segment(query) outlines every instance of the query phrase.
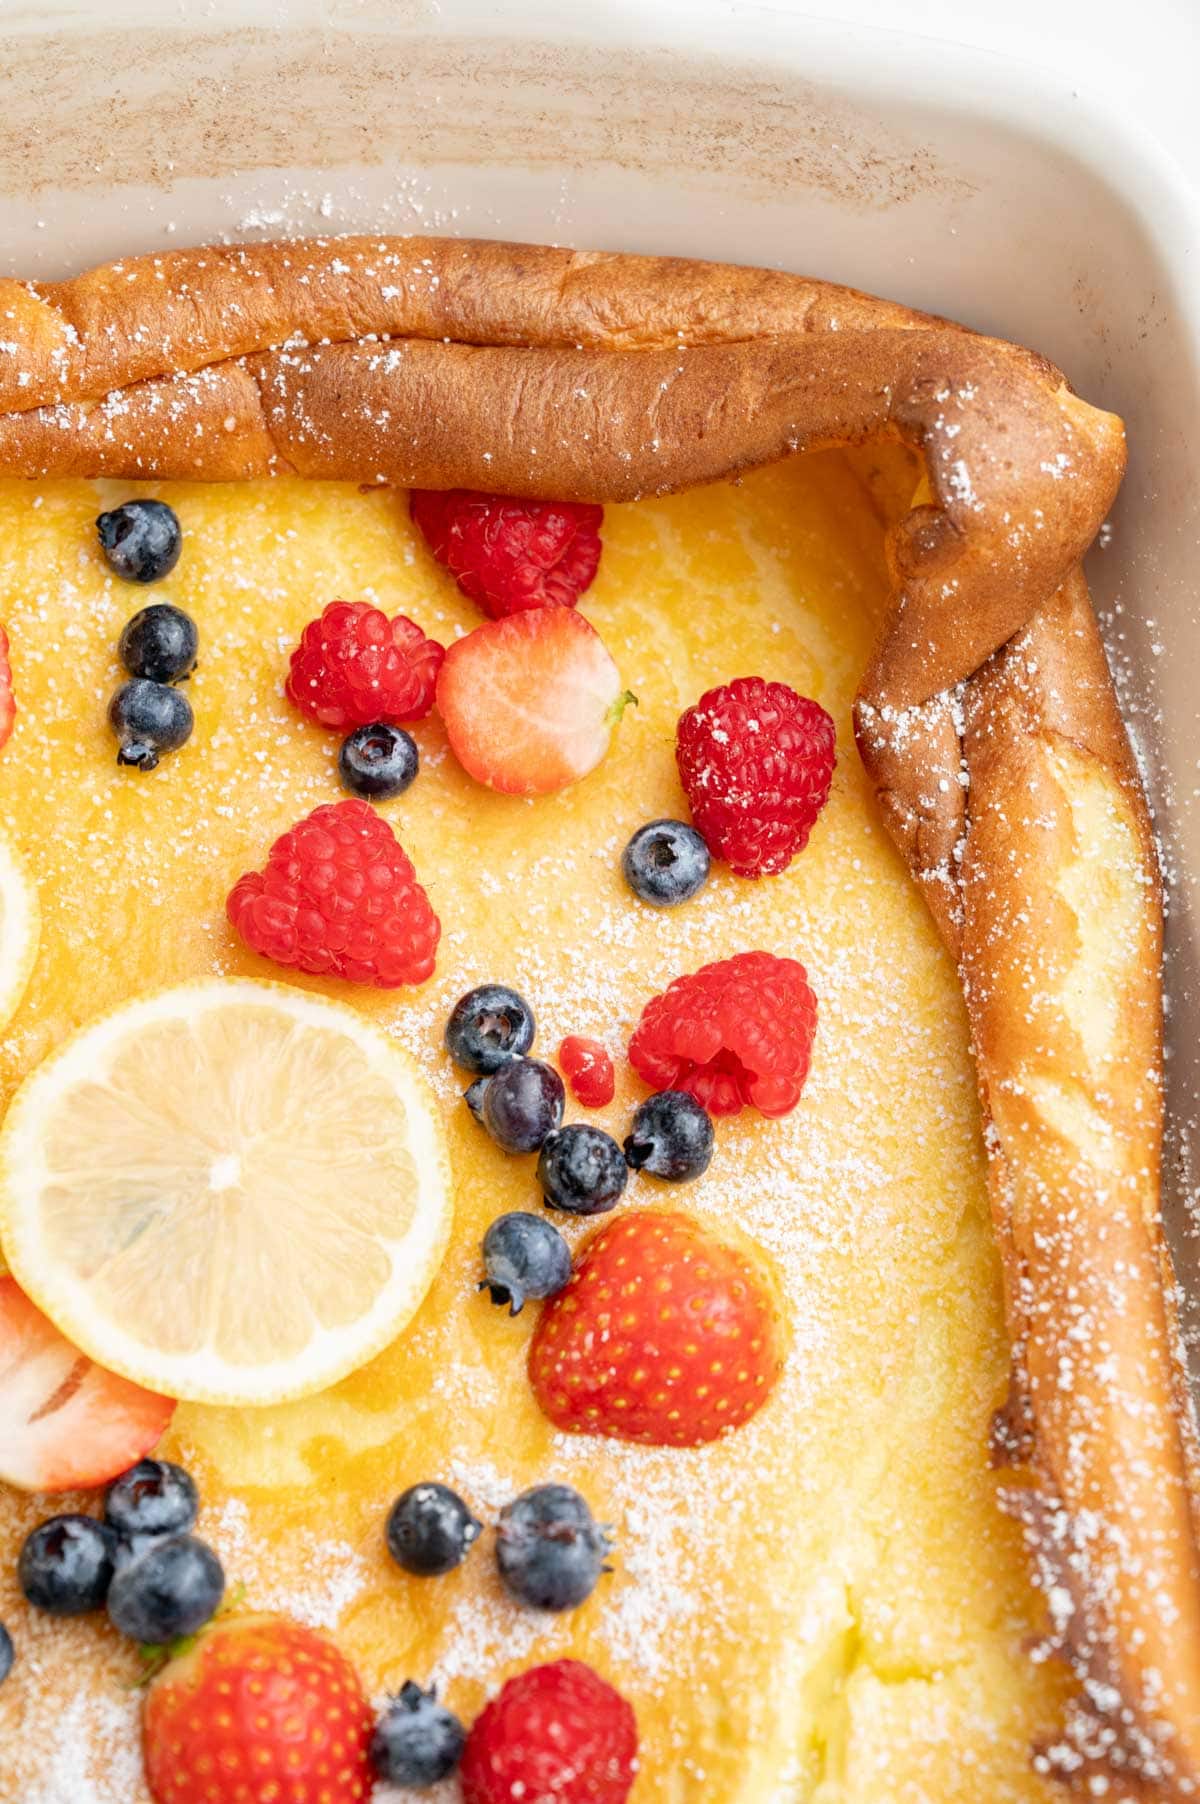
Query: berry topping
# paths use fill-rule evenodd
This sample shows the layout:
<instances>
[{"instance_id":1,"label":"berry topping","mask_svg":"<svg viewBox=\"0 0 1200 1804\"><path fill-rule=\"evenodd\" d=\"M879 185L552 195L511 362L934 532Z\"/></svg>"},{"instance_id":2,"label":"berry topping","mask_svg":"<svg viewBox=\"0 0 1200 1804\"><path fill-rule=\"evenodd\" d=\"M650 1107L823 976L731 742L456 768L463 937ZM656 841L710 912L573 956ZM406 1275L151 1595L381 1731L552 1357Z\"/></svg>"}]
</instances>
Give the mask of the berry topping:
<instances>
[{"instance_id":1,"label":"berry topping","mask_svg":"<svg viewBox=\"0 0 1200 1804\"><path fill-rule=\"evenodd\" d=\"M425 1482L410 1487L396 1500L389 1515L385 1532L388 1549L396 1563L407 1572L420 1577L442 1576L460 1565L483 1528L456 1492L438 1482Z\"/></svg>"},{"instance_id":2,"label":"berry topping","mask_svg":"<svg viewBox=\"0 0 1200 1804\"><path fill-rule=\"evenodd\" d=\"M459 1764L467 1735L460 1720L437 1700L435 1688L425 1691L413 1681L407 1681L383 1713L370 1742L370 1758L378 1777L394 1785L419 1789L431 1786L448 1777Z\"/></svg>"},{"instance_id":3,"label":"berry topping","mask_svg":"<svg viewBox=\"0 0 1200 1804\"><path fill-rule=\"evenodd\" d=\"M413 490L409 508L434 557L455 579L460 589L490 617L499 618L526 610L553 607L572 608L594 579L602 550L599 529L604 514L598 505L522 499L459 489L444 491Z\"/></svg>"},{"instance_id":4,"label":"berry topping","mask_svg":"<svg viewBox=\"0 0 1200 1804\"><path fill-rule=\"evenodd\" d=\"M741 876L758 877L782 872L806 844L812 828L826 802L835 765L835 725L823 707L784 684L756 678L743 678L706 692L678 723L676 755L681 778L697 825L712 851Z\"/></svg>"},{"instance_id":5,"label":"berry topping","mask_svg":"<svg viewBox=\"0 0 1200 1804\"><path fill-rule=\"evenodd\" d=\"M199 1495L194 1481L184 1469L173 1463L144 1458L123 1474L109 1487L105 1499L104 1519L124 1541L133 1542L141 1538L185 1534L195 1525L199 1507Z\"/></svg>"},{"instance_id":6,"label":"berry topping","mask_svg":"<svg viewBox=\"0 0 1200 1804\"><path fill-rule=\"evenodd\" d=\"M464 1804L576 1804L626 1804L637 1769L637 1727L632 1707L615 1689L583 1662L567 1659L528 1669L508 1681L475 1721L467 1741L460 1772Z\"/></svg>"},{"instance_id":7,"label":"berry topping","mask_svg":"<svg viewBox=\"0 0 1200 1804\"><path fill-rule=\"evenodd\" d=\"M102 1609L113 1580L118 1541L111 1528L84 1514L67 1514L54 1517L35 1528L24 1542L18 1561L18 1581L26 1600L37 1609L56 1616L72 1616Z\"/></svg>"},{"instance_id":8,"label":"berry topping","mask_svg":"<svg viewBox=\"0 0 1200 1804\"><path fill-rule=\"evenodd\" d=\"M415 740L403 729L382 722L356 728L346 739L340 749L338 763L339 774L343 787L352 794L370 800L390 800L407 790L418 775L419 755Z\"/></svg>"},{"instance_id":9,"label":"berry topping","mask_svg":"<svg viewBox=\"0 0 1200 1804\"><path fill-rule=\"evenodd\" d=\"M537 1151L550 1133L561 1124L565 1100L563 1081L553 1068L538 1060L522 1058L511 1061L488 1080L481 1107L481 1120L489 1134L504 1151L516 1154Z\"/></svg>"},{"instance_id":10,"label":"berry topping","mask_svg":"<svg viewBox=\"0 0 1200 1804\"><path fill-rule=\"evenodd\" d=\"M708 846L695 827L670 819L659 819L641 827L628 842L622 856L622 870L629 887L639 898L656 907L672 907L693 897L708 880L711 864Z\"/></svg>"},{"instance_id":11,"label":"berry topping","mask_svg":"<svg viewBox=\"0 0 1200 1804\"><path fill-rule=\"evenodd\" d=\"M10 650L7 632L0 626L0 751L6 745L11 735L15 720L16 708L10 660Z\"/></svg>"},{"instance_id":12,"label":"berry topping","mask_svg":"<svg viewBox=\"0 0 1200 1804\"><path fill-rule=\"evenodd\" d=\"M685 1447L701 1445L748 1421L765 1401L782 1368L783 1345L773 1282L746 1251L719 1239L688 1215L671 1212L623 1213L586 1242L569 1285L545 1306L530 1346L529 1367L534 1393L547 1416L559 1428L652 1444Z\"/></svg>"},{"instance_id":13,"label":"berry topping","mask_svg":"<svg viewBox=\"0 0 1200 1804\"><path fill-rule=\"evenodd\" d=\"M285 692L296 707L320 725L343 732L380 722L400 724L424 719L432 707L437 676L445 654L440 644L427 638L416 624L401 614L392 619L366 602L331 602L319 618L307 624L291 657Z\"/></svg>"},{"instance_id":14,"label":"berry topping","mask_svg":"<svg viewBox=\"0 0 1200 1804\"><path fill-rule=\"evenodd\" d=\"M194 1633L213 1617L221 1603L226 1583L219 1558L206 1543L186 1533L154 1540L133 1557L119 1564L107 1595L108 1618L119 1632L141 1644L164 1644Z\"/></svg>"},{"instance_id":15,"label":"berry topping","mask_svg":"<svg viewBox=\"0 0 1200 1804\"><path fill-rule=\"evenodd\" d=\"M181 526L173 509L166 503L153 499L135 499L100 515L96 521L96 529L103 555L112 571L124 580L144 584L159 580L169 574L177 564L182 546Z\"/></svg>"},{"instance_id":16,"label":"berry topping","mask_svg":"<svg viewBox=\"0 0 1200 1804\"><path fill-rule=\"evenodd\" d=\"M143 1722L143 1748L148 1785L155 1804L212 1804L212 1800L273 1799L284 1804L368 1804L375 1780L368 1753L374 1722L355 1670L329 1638L286 1618L265 1615L222 1618L158 1675L147 1694Z\"/></svg>"},{"instance_id":17,"label":"berry topping","mask_svg":"<svg viewBox=\"0 0 1200 1804\"><path fill-rule=\"evenodd\" d=\"M472 777L498 792L537 796L557 791L587 775L603 760L614 728L631 696L623 690L618 669L595 630L582 616L560 607L516 615L480 627L448 648L437 686L437 702L454 755Z\"/></svg>"},{"instance_id":18,"label":"berry topping","mask_svg":"<svg viewBox=\"0 0 1200 1804\"><path fill-rule=\"evenodd\" d=\"M796 1106L807 1077L817 1018L817 1003L801 963L759 951L740 954L702 967L698 972L675 979L665 992L649 1001L629 1043L629 1059L643 1080L657 1089L686 1090L714 1116L733 1114L750 1104L769 1117L783 1116Z\"/></svg>"},{"instance_id":19,"label":"berry topping","mask_svg":"<svg viewBox=\"0 0 1200 1804\"><path fill-rule=\"evenodd\" d=\"M608 1531L596 1523L585 1499L573 1488L560 1484L545 1484L527 1490L502 1509L497 1531L496 1554L499 1572L508 1590L518 1601L540 1610L561 1611L578 1606L592 1593L602 1573L610 1570L605 1563L612 1544Z\"/></svg>"},{"instance_id":20,"label":"berry topping","mask_svg":"<svg viewBox=\"0 0 1200 1804\"><path fill-rule=\"evenodd\" d=\"M118 653L122 663L131 676L167 684L185 680L196 667L199 642L197 625L184 610L167 603L156 603L142 609L127 622L119 640Z\"/></svg>"},{"instance_id":21,"label":"berry topping","mask_svg":"<svg viewBox=\"0 0 1200 1804\"><path fill-rule=\"evenodd\" d=\"M0 1685L8 1677L13 1667L15 1656L14 1646L10 1633L4 1624L0 1623Z\"/></svg>"},{"instance_id":22,"label":"berry topping","mask_svg":"<svg viewBox=\"0 0 1200 1804\"><path fill-rule=\"evenodd\" d=\"M117 689L109 705L108 722L119 742L117 763L146 771L155 769L162 755L179 749L192 734L194 723L193 711L187 697L174 688L142 678L133 678Z\"/></svg>"},{"instance_id":23,"label":"berry topping","mask_svg":"<svg viewBox=\"0 0 1200 1804\"><path fill-rule=\"evenodd\" d=\"M543 1299L564 1288L571 1274L571 1255L566 1242L556 1228L543 1217L524 1211L514 1211L497 1218L487 1230L482 1248L485 1277L479 1288L488 1290L494 1305L509 1304L511 1316L519 1315L527 1298Z\"/></svg>"},{"instance_id":24,"label":"berry topping","mask_svg":"<svg viewBox=\"0 0 1200 1804\"><path fill-rule=\"evenodd\" d=\"M536 1028L534 1013L527 1002L515 990L498 984L484 984L470 991L457 1002L447 1022L444 1036L446 1048L456 1063L465 1070L482 1075L491 1075L515 1057L525 1054L533 1044Z\"/></svg>"},{"instance_id":25,"label":"berry topping","mask_svg":"<svg viewBox=\"0 0 1200 1804\"><path fill-rule=\"evenodd\" d=\"M611 1136L599 1128L585 1124L571 1124L550 1134L542 1145L537 1168L537 1177L549 1207L579 1215L595 1215L612 1209L624 1191L628 1177L628 1168L621 1148Z\"/></svg>"},{"instance_id":26,"label":"berry topping","mask_svg":"<svg viewBox=\"0 0 1200 1804\"><path fill-rule=\"evenodd\" d=\"M573 1095L582 1106L589 1108L603 1107L612 1100L615 1090L615 1077L612 1059L606 1047L599 1041L582 1036L566 1036L558 1050L558 1061Z\"/></svg>"},{"instance_id":27,"label":"berry topping","mask_svg":"<svg viewBox=\"0 0 1200 1804\"><path fill-rule=\"evenodd\" d=\"M89 1488L107 1483L156 1445L174 1415L175 1403L87 1361L23 1293L11 1276L0 1276L0 1479L25 1491L46 1493Z\"/></svg>"},{"instance_id":28,"label":"berry topping","mask_svg":"<svg viewBox=\"0 0 1200 1804\"><path fill-rule=\"evenodd\" d=\"M281 965L384 988L423 983L433 971L441 926L391 826L362 800L321 805L273 843L265 871L247 873L238 880L227 900L228 918L248 947Z\"/></svg>"},{"instance_id":29,"label":"berry topping","mask_svg":"<svg viewBox=\"0 0 1200 1804\"><path fill-rule=\"evenodd\" d=\"M714 1130L711 1118L702 1105L686 1091L664 1090L646 1099L635 1113L631 1132L624 1142L625 1157L630 1167L675 1182L689 1181L703 1175L711 1162L714 1146Z\"/></svg>"}]
</instances>

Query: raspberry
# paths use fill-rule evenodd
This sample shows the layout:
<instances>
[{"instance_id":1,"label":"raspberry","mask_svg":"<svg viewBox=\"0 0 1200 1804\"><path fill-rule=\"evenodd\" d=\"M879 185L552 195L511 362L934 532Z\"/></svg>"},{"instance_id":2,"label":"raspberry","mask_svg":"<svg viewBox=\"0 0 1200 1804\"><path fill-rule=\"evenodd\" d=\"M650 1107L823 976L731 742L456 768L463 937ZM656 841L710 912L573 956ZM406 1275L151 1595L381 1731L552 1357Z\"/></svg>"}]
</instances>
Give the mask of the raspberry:
<instances>
[{"instance_id":1,"label":"raspberry","mask_svg":"<svg viewBox=\"0 0 1200 1804\"><path fill-rule=\"evenodd\" d=\"M783 684L749 676L710 690L678 720L676 755L679 771L697 825L712 851L739 876L756 877L780 873L803 848L828 796L835 763L835 723L820 705Z\"/></svg>"},{"instance_id":2,"label":"raspberry","mask_svg":"<svg viewBox=\"0 0 1200 1804\"><path fill-rule=\"evenodd\" d=\"M4 629L0 626L0 750L6 744L12 733L16 710L9 654L9 639Z\"/></svg>"},{"instance_id":3,"label":"raspberry","mask_svg":"<svg viewBox=\"0 0 1200 1804\"><path fill-rule=\"evenodd\" d=\"M460 1771L464 1804L511 1804L523 1798L527 1804L625 1804L637 1769L637 1728L632 1706L607 1682L581 1661L564 1659L526 1670L508 1681L478 1717L467 1740Z\"/></svg>"},{"instance_id":4,"label":"raspberry","mask_svg":"<svg viewBox=\"0 0 1200 1804\"><path fill-rule=\"evenodd\" d=\"M585 1108L600 1108L611 1101L615 1091L615 1079L612 1059L604 1045L596 1040L580 1036L567 1036L561 1043L557 1059L575 1099Z\"/></svg>"},{"instance_id":5,"label":"raspberry","mask_svg":"<svg viewBox=\"0 0 1200 1804\"><path fill-rule=\"evenodd\" d=\"M731 1115L752 1104L764 1116L781 1117L796 1106L807 1077L817 1018L817 1002L802 964L758 950L708 964L695 973L677 978L647 1005L629 1044L629 1059L641 1077L654 1088L689 1091L712 1115Z\"/></svg>"},{"instance_id":6,"label":"raspberry","mask_svg":"<svg viewBox=\"0 0 1200 1804\"><path fill-rule=\"evenodd\" d=\"M367 603L336 600L305 628L290 661L285 693L298 709L319 724L342 732L379 723L396 725L423 719L432 707L436 682L445 651L402 614L389 621L383 612Z\"/></svg>"},{"instance_id":7,"label":"raspberry","mask_svg":"<svg viewBox=\"0 0 1200 1804\"><path fill-rule=\"evenodd\" d=\"M413 490L409 509L435 557L455 579L460 589L493 619L530 609L559 606L572 607L594 579L602 550L599 529L604 513L599 505L522 499L460 489L444 491Z\"/></svg>"},{"instance_id":8,"label":"raspberry","mask_svg":"<svg viewBox=\"0 0 1200 1804\"><path fill-rule=\"evenodd\" d=\"M227 900L227 916L247 946L280 965L384 988L424 982L432 973L441 926L391 826L365 802L357 799L322 805L280 837L270 849L265 872L248 872L237 881Z\"/></svg>"}]
</instances>

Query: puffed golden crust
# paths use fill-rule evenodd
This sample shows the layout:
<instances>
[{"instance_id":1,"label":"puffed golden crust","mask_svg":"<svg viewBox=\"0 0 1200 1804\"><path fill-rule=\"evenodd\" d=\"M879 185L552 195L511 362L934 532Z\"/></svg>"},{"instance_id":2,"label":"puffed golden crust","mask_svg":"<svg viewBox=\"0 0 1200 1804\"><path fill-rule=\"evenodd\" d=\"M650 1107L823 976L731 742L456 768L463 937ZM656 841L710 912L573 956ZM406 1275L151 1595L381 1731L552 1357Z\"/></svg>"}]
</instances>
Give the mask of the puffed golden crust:
<instances>
[{"instance_id":1,"label":"puffed golden crust","mask_svg":"<svg viewBox=\"0 0 1200 1804\"><path fill-rule=\"evenodd\" d=\"M995 1432L996 1454L1014 1468L1008 1505L1022 1517L1047 1594L1050 1644L1074 1661L1083 1682L1079 1712L1041 1761L1070 1781L1108 1775L1111 1797L1200 1797L1200 1566L1188 1479L1194 1453L1158 1211L1161 1104L1160 886L1148 818L1079 566L1124 472L1122 424L1076 398L1058 371L1033 353L853 290L764 270L483 242L360 237L193 250L114 264L59 285L0 283L0 471L11 474L236 479L275 473L607 501L692 486L808 449L893 436L922 453L929 495L890 531L894 602L859 691L855 728L888 825L961 967L973 1033L1014 1353L1012 1397Z\"/></svg>"}]
</instances>

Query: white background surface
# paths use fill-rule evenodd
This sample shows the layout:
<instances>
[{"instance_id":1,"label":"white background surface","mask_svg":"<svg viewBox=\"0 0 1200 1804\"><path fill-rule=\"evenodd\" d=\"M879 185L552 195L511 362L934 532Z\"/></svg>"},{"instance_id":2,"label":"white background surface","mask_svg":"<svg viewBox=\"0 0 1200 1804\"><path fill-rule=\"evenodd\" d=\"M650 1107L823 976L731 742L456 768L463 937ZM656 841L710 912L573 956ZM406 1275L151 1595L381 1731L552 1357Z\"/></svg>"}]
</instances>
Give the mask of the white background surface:
<instances>
[{"instance_id":1,"label":"white background surface","mask_svg":"<svg viewBox=\"0 0 1200 1804\"><path fill-rule=\"evenodd\" d=\"M1040 64L1135 113L1160 139L1200 189L1200 0L823 0L734 0L733 10L794 13L850 24L884 26L949 40ZM688 0L650 0L651 4L687 17Z\"/></svg>"}]
</instances>

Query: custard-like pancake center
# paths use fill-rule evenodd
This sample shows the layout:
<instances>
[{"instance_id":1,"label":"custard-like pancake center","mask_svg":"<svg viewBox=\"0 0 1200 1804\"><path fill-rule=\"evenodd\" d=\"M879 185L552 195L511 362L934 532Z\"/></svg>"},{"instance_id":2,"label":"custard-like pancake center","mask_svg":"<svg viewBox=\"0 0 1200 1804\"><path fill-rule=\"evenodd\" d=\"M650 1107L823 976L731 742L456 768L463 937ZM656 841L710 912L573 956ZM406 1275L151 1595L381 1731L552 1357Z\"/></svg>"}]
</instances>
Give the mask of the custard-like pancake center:
<instances>
[{"instance_id":1,"label":"custard-like pancake center","mask_svg":"<svg viewBox=\"0 0 1200 1804\"><path fill-rule=\"evenodd\" d=\"M1030 1744L1054 1731L1062 1685L1026 1651L1040 1620L1016 1529L1001 1516L986 1455L988 1419L1005 1394L1007 1353L966 1027L956 975L879 821L851 739L850 704L887 592L880 512L914 482L905 462L830 452L677 498L607 508L600 575L582 603L635 695L605 763L579 786L538 802L490 794L458 769L435 717L416 727L422 770L412 789L384 807L444 923L436 977L415 993L289 979L349 1001L417 1053L437 1090L449 1133L458 1213L452 1247L414 1326L382 1357L323 1397L260 1412L181 1406L163 1452L192 1468L205 1496L200 1523L253 1608L284 1608L336 1629L372 1693L434 1679L466 1720L509 1672L567 1653L588 1660L634 1702L643 1742L634 1804L1012 1804L1051 1796L1029 1765ZM448 643L480 618L431 560L396 493L286 481L238 486L153 485L177 509L186 536L179 567L151 593L188 609L201 631L193 739L150 775L118 769L105 718L122 624L149 596L110 575L95 544L94 516L136 492L121 484L0 482L0 618L9 628L20 714L0 769L3 813L41 888L43 946L27 997L0 1052L0 1097L79 1024L149 988L209 974L281 975L239 946L223 914L228 889L300 815L337 796L337 737L303 721L282 696L287 657L303 625L334 597L370 600ZM794 1114L720 1122L712 1168L685 1192L637 1178L622 1208L670 1203L752 1238L774 1259L786 1300L791 1350L779 1389L751 1424L709 1448L680 1452L556 1434L533 1401L523 1364L536 1307L514 1320L476 1291L483 1230L504 1209L538 1207L532 1159L505 1158L470 1117L440 1036L454 999L483 980L514 985L536 1008L543 1057L569 1032L603 1038L617 1057L618 1095L597 1118L620 1138L641 1095L622 1050L645 1001L681 971L754 947L801 959L821 1009L811 1076ZM806 850L783 877L752 883L721 868L686 907L658 912L635 901L620 878L620 849L645 820L687 814L673 759L675 719L707 686L749 673L782 680L823 703L838 724L839 760L831 798ZM31 1620L11 1578L18 1538L47 1508L4 1494L0 1608L25 1656L0 1694L0 1798L30 1804L143 1804L128 1654L102 1626ZM404 1576L385 1556L382 1525L393 1497L422 1478L451 1483L486 1522L520 1489L550 1479L576 1485L616 1535L615 1571L579 1610L555 1618L528 1612L502 1594L486 1534L458 1572L437 1581ZM237 1180L216 1164L213 1191Z\"/></svg>"}]
</instances>

